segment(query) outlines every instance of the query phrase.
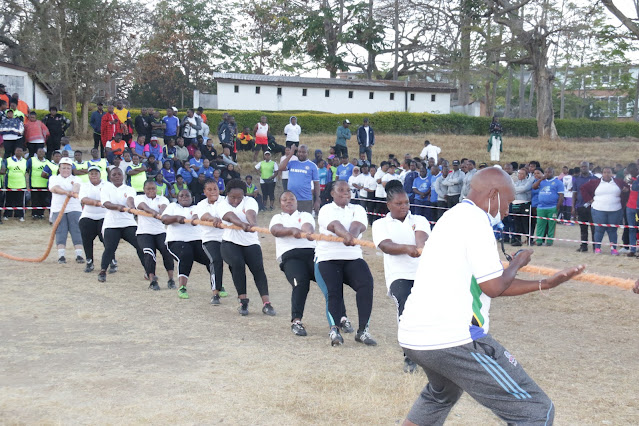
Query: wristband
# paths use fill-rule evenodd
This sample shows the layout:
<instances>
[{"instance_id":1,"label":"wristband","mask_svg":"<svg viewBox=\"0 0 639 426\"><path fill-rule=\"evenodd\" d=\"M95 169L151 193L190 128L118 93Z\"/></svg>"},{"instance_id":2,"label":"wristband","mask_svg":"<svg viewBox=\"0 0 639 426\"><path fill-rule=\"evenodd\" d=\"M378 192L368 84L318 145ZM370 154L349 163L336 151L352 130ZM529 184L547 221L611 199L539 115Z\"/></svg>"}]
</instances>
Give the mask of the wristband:
<instances>
[{"instance_id":1,"label":"wristband","mask_svg":"<svg viewBox=\"0 0 639 426\"><path fill-rule=\"evenodd\" d=\"M542 288L542 279L540 279L539 282L539 290L542 295L549 298L550 289L550 287L546 293L543 292L541 286Z\"/></svg>"}]
</instances>

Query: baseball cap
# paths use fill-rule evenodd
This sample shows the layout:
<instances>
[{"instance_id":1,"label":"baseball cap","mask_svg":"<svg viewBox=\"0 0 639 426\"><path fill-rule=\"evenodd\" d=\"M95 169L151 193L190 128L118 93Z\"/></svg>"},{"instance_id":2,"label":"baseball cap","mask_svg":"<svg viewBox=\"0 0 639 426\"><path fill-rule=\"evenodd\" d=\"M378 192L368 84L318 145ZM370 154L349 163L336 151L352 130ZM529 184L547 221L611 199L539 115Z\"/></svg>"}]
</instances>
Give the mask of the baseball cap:
<instances>
[{"instance_id":1,"label":"baseball cap","mask_svg":"<svg viewBox=\"0 0 639 426\"><path fill-rule=\"evenodd\" d=\"M158 138L155 136L153 136L149 139L152 140L158 141Z\"/></svg>"},{"instance_id":2,"label":"baseball cap","mask_svg":"<svg viewBox=\"0 0 639 426\"><path fill-rule=\"evenodd\" d=\"M264 154L268 154L271 155L271 152L269 151L265 151Z\"/></svg>"},{"instance_id":3,"label":"baseball cap","mask_svg":"<svg viewBox=\"0 0 639 426\"><path fill-rule=\"evenodd\" d=\"M460 162L458 160L454 160L452 163L452 165L460 165Z\"/></svg>"},{"instance_id":4,"label":"baseball cap","mask_svg":"<svg viewBox=\"0 0 639 426\"><path fill-rule=\"evenodd\" d=\"M73 165L73 160L69 157L64 157L60 160L60 164L64 164Z\"/></svg>"},{"instance_id":5,"label":"baseball cap","mask_svg":"<svg viewBox=\"0 0 639 426\"><path fill-rule=\"evenodd\" d=\"M344 123L348 124L351 124L351 122L347 119L346 120L345 118Z\"/></svg>"},{"instance_id":6,"label":"baseball cap","mask_svg":"<svg viewBox=\"0 0 639 426\"><path fill-rule=\"evenodd\" d=\"M178 109L176 107L172 107L172 109L174 112L178 112Z\"/></svg>"},{"instance_id":7,"label":"baseball cap","mask_svg":"<svg viewBox=\"0 0 639 426\"><path fill-rule=\"evenodd\" d=\"M88 172L95 170L96 171L101 172L101 170L98 166L94 165L92 165L88 168Z\"/></svg>"}]
</instances>

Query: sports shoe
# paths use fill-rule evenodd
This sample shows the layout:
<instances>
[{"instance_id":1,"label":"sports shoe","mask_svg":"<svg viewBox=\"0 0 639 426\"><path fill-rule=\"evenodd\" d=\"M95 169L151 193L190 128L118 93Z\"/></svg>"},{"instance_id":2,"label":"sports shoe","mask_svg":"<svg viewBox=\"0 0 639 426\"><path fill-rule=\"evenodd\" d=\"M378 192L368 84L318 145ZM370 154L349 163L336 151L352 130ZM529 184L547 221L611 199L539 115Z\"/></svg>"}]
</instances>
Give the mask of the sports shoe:
<instances>
[{"instance_id":1,"label":"sports shoe","mask_svg":"<svg viewBox=\"0 0 639 426\"><path fill-rule=\"evenodd\" d=\"M378 344L377 343L372 337L368 331L368 327L362 331L357 332L356 336L355 337L355 341L362 343L369 346L375 346Z\"/></svg>"},{"instance_id":2,"label":"sports shoe","mask_svg":"<svg viewBox=\"0 0 639 426\"><path fill-rule=\"evenodd\" d=\"M101 282L105 282L106 280L106 272L102 271L98 274L98 281Z\"/></svg>"},{"instance_id":3,"label":"sports shoe","mask_svg":"<svg viewBox=\"0 0 639 426\"><path fill-rule=\"evenodd\" d=\"M218 295L213 295L213 296L210 303L213 305L220 305L220 296Z\"/></svg>"},{"instance_id":4,"label":"sports shoe","mask_svg":"<svg viewBox=\"0 0 639 426\"><path fill-rule=\"evenodd\" d=\"M262 309L262 312L267 315L271 316L275 316L276 314L276 312L272 306L270 302L266 303L265 303Z\"/></svg>"},{"instance_id":5,"label":"sports shoe","mask_svg":"<svg viewBox=\"0 0 639 426\"><path fill-rule=\"evenodd\" d=\"M170 289L174 289L176 288L175 281L173 279L169 279L167 283L168 284L168 288Z\"/></svg>"},{"instance_id":6,"label":"sports shoe","mask_svg":"<svg viewBox=\"0 0 639 426\"><path fill-rule=\"evenodd\" d=\"M157 281L157 279L153 279L155 280L152 280L148 288L155 291L159 291L160 289L160 287Z\"/></svg>"},{"instance_id":7,"label":"sports shoe","mask_svg":"<svg viewBox=\"0 0 639 426\"><path fill-rule=\"evenodd\" d=\"M182 299L188 299L189 297L187 290L185 286L180 286L178 290L178 297Z\"/></svg>"},{"instance_id":8,"label":"sports shoe","mask_svg":"<svg viewBox=\"0 0 639 426\"><path fill-rule=\"evenodd\" d=\"M245 299L240 299L240 305L238 308L238 312L243 316L247 316L249 313L248 309L249 299L247 298Z\"/></svg>"},{"instance_id":9,"label":"sports shoe","mask_svg":"<svg viewBox=\"0 0 639 426\"><path fill-rule=\"evenodd\" d=\"M113 261L109 266L108 273L111 274L115 273L118 271L118 267L117 262Z\"/></svg>"},{"instance_id":10,"label":"sports shoe","mask_svg":"<svg viewBox=\"0 0 639 426\"><path fill-rule=\"evenodd\" d=\"M625 255L628 257L636 257L636 253L634 252L630 252Z\"/></svg>"},{"instance_id":11,"label":"sports shoe","mask_svg":"<svg viewBox=\"0 0 639 426\"><path fill-rule=\"evenodd\" d=\"M24 222L25 221L24 217L22 217L18 220L21 222Z\"/></svg>"},{"instance_id":12,"label":"sports shoe","mask_svg":"<svg viewBox=\"0 0 639 426\"><path fill-rule=\"evenodd\" d=\"M626 247L624 247L620 249L619 248L618 252L621 253L625 254L630 253L630 249Z\"/></svg>"},{"instance_id":13,"label":"sports shoe","mask_svg":"<svg viewBox=\"0 0 639 426\"><path fill-rule=\"evenodd\" d=\"M145 280L149 280L150 279L148 273L145 272L144 274L144 278Z\"/></svg>"},{"instance_id":14,"label":"sports shoe","mask_svg":"<svg viewBox=\"0 0 639 426\"><path fill-rule=\"evenodd\" d=\"M599 248L595 248L594 251L595 254L601 254L601 249Z\"/></svg>"},{"instance_id":15,"label":"sports shoe","mask_svg":"<svg viewBox=\"0 0 639 426\"><path fill-rule=\"evenodd\" d=\"M542 246L543 243L541 241L537 241L539 242L536 242L536 246Z\"/></svg>"},{"instance_id":16,"label":"sports shoe","mask_svg":"<svg viewBox=\"0 0 639 426\"><path fill-rule=\"evenodd\" d=\"M345 333L352 333L355 331L354 330L349 319L346 317L342 317L340 325L341 330Z\"/></svg>"},{"instance_id":17,"label":"sports shoe","mask_svg":"<svg viewBox=\"0 0 639 426\"><path fill-rule=\"evenodd\" d=\"M93 260L89 259L91 260L87 260L86 265L84 272L87 273L89 273L93 271L94 269L94 265Z\"/></svg>"},{"instance_id":18,"label":"sports shoe","mask_svg":"<svg viewBox=\"0 0 639 426\"><path fill-rule=\"evenodd\" d=\"M85 262L84 258L81 256L76 256L76 260L75 258L76 263L80 264L84 264Z\"/></svg>"},{"instance_id":19,"label":"sports shoe","mask_svg":"<svg viewBox=\"0 0 639 426\"><path fill-rule=\"evenodd\" d=\"M66 260L65 256L61 256L60 258L59 256L58 263L61 264L66 264Z\"/></svg>"},{"instance_id":20,"label":"sports shoe","mask_svg":"<svg viewBox=\"0 0 639 426\"><path fill-rule=\"evenodd\" d=\"M411 359L406 356L404 357L404 361L403 372L411 374L415 372L417 368L417 364L412 361Z\"/></svg>"},{"instance_id":21,"label":"sports shoe","mask_svg":"<svg viewBox=\"0 0 639 426\"><path fill-rule=\"evenodd\" d=\"M338 346L343 344L344 342L339 330L337 327L331 327L329 334L329 336L331 340L331 346Z\"/></svg>"},{"instance_id":22,"label":"sports shoe","mask_svg":"<svg viewBox=\"0 0 639 426\"><path fill-rule=\"evenodd\" d=\"M301 321L296 321L291 324L291 329L293 333L294 334L300 336L307 336L307 333Z\"/></svg>"},{"instance_id":23,"label":"sports shoe","mask_svg":"<svg viewBox=\"0 0 639 426\"><path fill-rule=\"evenodd\" d=\"M522 246L522 245L521 241L517 240L513 240L511 244L511 246L516 246L514 247Z\"/></svg>"},{"instance_id":24,"label":"sports shoe","mask_svg":"<svg viewBox=\"0 0 639 426\"><path fill-rule=\"evenodd\" d=\"M611 249L611 255L615 256L619 256L619 252L615 249Z\"/></svg>"},{"instance_id":25,"label":"sports shoe","mask_svg":"<svg viewBox=\"0 0 639 426\"><path fill-rule=\"evenodd\" d=\"M228 295L228 294L224 288L223 285L220 292L219 291L219 296L222 297L227 297Z\"/></svg>"},{"instance_id":26,"label":"sports shoe","mask_svg":"<svg viewBox=\"0 0 639 426\"><path fill-rule=\"evenodd\" d=\"M582 245L575 251L580 252L588 252L588 247L586 245Z\"/></svg>"}]
</instances>

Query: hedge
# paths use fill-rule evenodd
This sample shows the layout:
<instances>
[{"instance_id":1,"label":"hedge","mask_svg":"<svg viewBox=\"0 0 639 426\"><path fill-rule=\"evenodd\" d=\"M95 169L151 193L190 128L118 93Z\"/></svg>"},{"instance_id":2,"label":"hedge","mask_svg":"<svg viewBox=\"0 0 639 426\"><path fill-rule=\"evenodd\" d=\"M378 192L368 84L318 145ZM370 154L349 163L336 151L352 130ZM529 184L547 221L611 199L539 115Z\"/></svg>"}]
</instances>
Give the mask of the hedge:
<instances>
[{"instance_id":1,"label":"hedge","mask_svg":"<svg viewBox=\"0 0 639 426\"><path fill-rule=\"evenodd\" d=\"M396 112L382 112L370 114L336 114L309 112L301 112L295 114L305 133L333 133L344 119L349 119L354 129L361 124L364 118L368 117L376 132L405 134L412 133L459 134L470 135L487 135L491 119L487 117L473 117L460 114L439 114ZM622 121L608 120L596 121L585 119L556 119L555 123L559 136L563 138L607 138L639 137L639 123L631 121ZM275 134L281 134L292 113L276 112L244 111L227 111L236 118L239 130L248 125L252 130L262 115L267 115L269 124L276 130ZM531 137L538 137L536 119L507 119L503 118L504 136ZM215 127L221 120L223 110L205 110L209 126L215 131ZM129 109L133 118L140 113L140 109ZM49 111L37 110L39 120ZM186 113L182 111L177 114L181 119ZM70 118L70 113L60 112L65 116Z\"/></svg>"}]
</instances>

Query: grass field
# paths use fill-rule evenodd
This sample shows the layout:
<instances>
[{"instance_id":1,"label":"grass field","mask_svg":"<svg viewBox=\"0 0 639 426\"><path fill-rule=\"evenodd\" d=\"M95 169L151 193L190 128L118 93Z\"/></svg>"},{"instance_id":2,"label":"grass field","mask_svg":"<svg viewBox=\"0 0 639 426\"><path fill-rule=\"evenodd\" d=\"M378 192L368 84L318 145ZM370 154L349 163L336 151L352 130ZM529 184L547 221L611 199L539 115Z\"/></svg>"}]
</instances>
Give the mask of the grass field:
<instances>
[{"instance_id":1,"label":"grass field","mask_svg":"<svg viewBox=\"0 0 639 426\"><path fill-rule=\"evenodd\" d=\"M238 316L229 271L225 270L224 283L230 294L218 308L211 305L205 268L196 265L189 284L191 299L181 300L166 288L166 276L160 272L162 292L150 292L132 248L122 244L117 253L121 271L98 284L96 273L85 274L79 264L57 265L55 251L41 264L18 263L0 259L0 281L3 292L0 319L0 421L4 424L311 424L399 424L426 382L425 374L406 375L401 371L402 355L396 341L395 305L385 294L382 256L367 248L364 253L376 280L371 330L380 345L370 349L354 342L352 335L345 335L345 346L332 349L328 339L323 298L316 286L311 288L304 318L310 336L301 339L290 332L290 287L276 263L272 236L261 238L272 303L279 314L273 318L260 314L257 291L249 278L250 316ZM556 425L636 424L639 387L639 346L636 338L639 315L639 297L629 291L570 281L545 297L535 293L521 297L494 300L491 312L491 333L516 357L556 404ZM503 161L534 159L558 166L586 159L603 164L631 161L635 157L633 141L565 141L557 151L532 139L506 140ZM558 268L585 262L589 272L626 278L639 277L639 260L576 252L574 243L557 242L553 247L536 247L532 264ZM0 251L33 258L43 252L51 227L41 222L19 223L13 219L0 227ZM448 160L463 156L486 162L482 138L430 136ZM499 424L498 418L465 395L449 416L450 425ZM375 162L389 152L418 154L424 137L378 136ZM310 147L328 148L333 136L308 136ZM578 227L558 226L558 237L577 238ZM354 293L346 290L346 305L350 317L356 318ZM271 213L259 216L259 226L267 226ZM244 170L249 168L248 158L241 158ZM96 258L103 250L96 244ZM363 237L371 240L370 229Z\"/></svg>"}]
</instances>

